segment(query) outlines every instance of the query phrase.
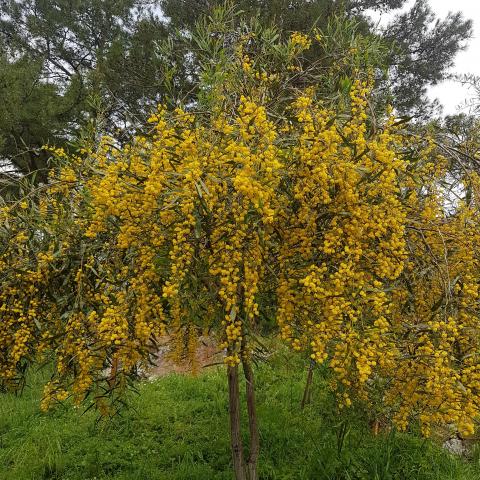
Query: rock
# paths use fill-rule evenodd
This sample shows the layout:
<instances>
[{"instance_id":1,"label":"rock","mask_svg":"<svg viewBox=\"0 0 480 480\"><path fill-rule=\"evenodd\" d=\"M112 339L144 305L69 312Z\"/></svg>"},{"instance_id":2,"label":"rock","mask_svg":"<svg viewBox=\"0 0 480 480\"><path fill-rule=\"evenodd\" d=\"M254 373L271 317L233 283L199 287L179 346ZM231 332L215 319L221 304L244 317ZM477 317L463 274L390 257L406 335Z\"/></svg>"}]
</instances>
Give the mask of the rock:
<instances>
[{"instance_id":1,"label":"rock","mask_svg":"<svg viewBox=\"0 0 480 480\"><path fill-rule=\"evenodd\" d=\"M443 447L452 454L460 456L464 456L467 452L467 448L463 440L456 436L447 440L443 443Z\"/></svg>"}]
</instances>

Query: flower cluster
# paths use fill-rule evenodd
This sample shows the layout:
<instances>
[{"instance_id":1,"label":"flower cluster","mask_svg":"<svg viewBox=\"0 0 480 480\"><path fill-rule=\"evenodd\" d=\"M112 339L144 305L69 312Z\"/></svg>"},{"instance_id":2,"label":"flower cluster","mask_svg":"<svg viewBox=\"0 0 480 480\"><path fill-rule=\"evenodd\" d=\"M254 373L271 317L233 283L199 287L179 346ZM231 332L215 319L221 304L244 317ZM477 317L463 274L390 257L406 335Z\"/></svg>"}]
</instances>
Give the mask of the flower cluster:
<instances>
[{"instance_id":1,"label":"flower cluster","mask_svg":"<svg viewBox=\"0 0 480 480\"><path fill-rule=\"evenodd\" d=\"M149 132L122 146L105 136L98 145L72 156L57 148L52 151L58 166L51 173L49 185L14 205L1 205L0 296L0 385L18 389L27 363L48 355L55 359L55 375L45 388L44 408L71 395L77 403L92 395L101 411L108 411L104 391L119 393L141 366L149 363L159 338L168 334L176 360L188 358L195 369L196 338L206 330L217 336L230 370L251 354L250 341L266 311L275 314L281 336L297 351L305 351L315 362L329 365L341 405L350 406L354 400L373 404L379 397L400 428L406 428L413 418L418 418L426 435L438 423L455 423L463 434L471 434L480 408L479 308L480 182L476 176L466 174L463 183L471 199L459 201L454 210L446 210L442 181L447 178L446 161L437 152L434 143L403 134L390 111L374 122L369 110L370 80L357 74L343 108L332 109L318 99L315 88L301 89L280 116L269 112L264 76L256 95L238 94L232 109L214 107L207 114L161 106L148 119ZM289 42L303 51L310 46L308 38L295 33ZM243 73L251 71L253 63L242 53Z\"/></svg>"}]
</instances>

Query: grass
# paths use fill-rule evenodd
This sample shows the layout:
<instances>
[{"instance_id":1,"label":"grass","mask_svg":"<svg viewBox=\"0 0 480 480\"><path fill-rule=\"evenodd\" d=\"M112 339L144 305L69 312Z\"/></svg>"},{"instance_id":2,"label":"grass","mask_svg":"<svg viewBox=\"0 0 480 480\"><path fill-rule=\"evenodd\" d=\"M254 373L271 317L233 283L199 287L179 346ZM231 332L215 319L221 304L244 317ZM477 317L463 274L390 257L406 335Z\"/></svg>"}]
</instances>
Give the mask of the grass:
<instances>
[{"instance_id":1,"label":"grass","mask_svg":"<svg viewBox=\"0 0 480 480\"><path fill-rule=\"evenodd\" d=\"M39 413L41 373L32 374L30 386L21 397L3 395L0 399L0 480L44 480L48 479L81 480L231 480L225 371L219 368L195 378L173 374L139 386L140 394L131 396L129 408L108 424L97 424L94 411L85 414L68 406L61 407L47 414ZM281 362L275 359L257 368L257 390L261 435L260 479L294 480L390 480L478 480L480 476L480 462L478 458L467 461L453 457L434 444L409 434L388 434L372 437L369 429L353 412L343 417L337 416L332 398L320 377L315 378L312 403L302 412L299 408L305 377L297 361L285 355Z\"/></svg>"}]
</instances>

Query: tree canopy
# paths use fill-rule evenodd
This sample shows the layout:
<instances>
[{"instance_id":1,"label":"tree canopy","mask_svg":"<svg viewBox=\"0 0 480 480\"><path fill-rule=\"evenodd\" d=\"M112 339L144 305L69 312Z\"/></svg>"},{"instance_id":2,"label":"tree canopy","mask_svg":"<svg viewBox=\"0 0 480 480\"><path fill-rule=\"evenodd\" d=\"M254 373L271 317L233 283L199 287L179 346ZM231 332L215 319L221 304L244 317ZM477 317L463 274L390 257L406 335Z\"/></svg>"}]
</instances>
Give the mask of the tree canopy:
<instances>
[{"instance_id":1,"label":"tree canopy","mask_svg":"<svg viewBox=\"0 0 480 480\"><path fill-rule=\"evenodd\" d=\"M156 352L158 338L168 334L175 354L192 359L200 333L207 331L223 349L229 389L230 434L236 480L256 479L259 442L252 361L257 340L275 330L292 349L326 368L340 410L357 404L382 414L401 431L418 424L427 437L437 426L451 424L464 436L473 435L480 408L478 313L480 245L479 174L457 161L452 152L472 155L457 141L442 146L429 128L411 125L377 96L377 69L386 52L382 42L367 33L352 33L356 22L343 18L309 34L293 31L287 38L257 21L241 21L227 9L219 9L197 26L194 37L199 65L195 103L187 95L184 105L161 104L149 117L141 133L128 140L110 134L89 138L74 152L54 145L41 148L52 164L47 184L26 188L22 197L0 203L0 384L3 389L20 390L29 366L43 361L54 365L52 378L45 386L42 406L46 409L71 397L75 403L95 405L103 415L116 412L122 404L122 394ZM240 424L239 368L246 376L246 400L249 423L249 457L244 456ZM310 62L310 50L329 51L329 63Z\"/></svg>"}]
</instances>

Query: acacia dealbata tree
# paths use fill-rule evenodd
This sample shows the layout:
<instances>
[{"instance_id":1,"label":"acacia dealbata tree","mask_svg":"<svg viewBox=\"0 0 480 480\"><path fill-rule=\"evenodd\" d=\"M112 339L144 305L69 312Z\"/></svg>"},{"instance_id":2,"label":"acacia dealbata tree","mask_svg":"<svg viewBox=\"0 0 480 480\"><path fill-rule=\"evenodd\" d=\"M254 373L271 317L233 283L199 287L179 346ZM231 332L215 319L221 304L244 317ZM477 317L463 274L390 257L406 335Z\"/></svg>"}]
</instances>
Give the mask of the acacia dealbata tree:
<instances>
[{"instance_id":1,"label":"acacia dealbata tree","mask_svg":"<svg viewBox=\"0 0 480 480\"><path fill-rule=\"evenodd\" d=\"M456 176L456 201L448 203L449 161L432 137L396 118L393 109L374 102L375 75L387 52L375 38L352 32L353 22L340 22L307 35L295 31L284 41L276 30L256 22L238 24L236 13L221 9L196 29L200 65L197 102L173 108L161 104L149 117L145 133L124 144L110 135L95 140L73 155L61 147L45 147L55 165L47 185L33 188L21 199L1 203L0 296L0 382L2 390L20 390L29 366L45 361L53 363L53 378L45 385L42 407L47 409L70 398L76 404L95 405L103 415L116 413L124 393L156 352L158 338L168 333L175 353L192 355L199 335L208 330L223 347L229 395L230 437L236 479L258 479L259 423L256 412L253 355L256 337L262 336L273 318L285 343L327 368L339 408L361 405L379 409L400 430L418 421L426 436L438 425L451 424L463 435L472 435L479 410L478 280L479 276L479 178L470 170ZM311 47L337 52L335 67L327 70L303 63ZM239 382L241 371L245 377L249 438L248 459L242 445Z\"/></svg>"}]
</instances>

